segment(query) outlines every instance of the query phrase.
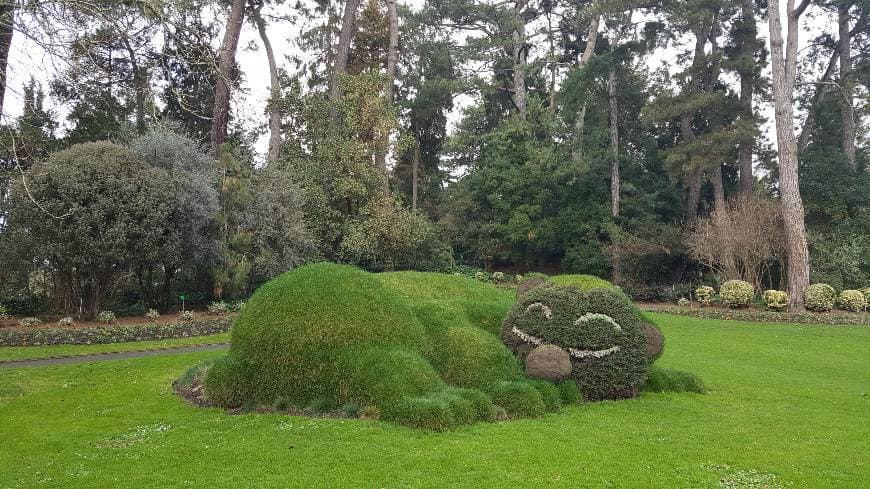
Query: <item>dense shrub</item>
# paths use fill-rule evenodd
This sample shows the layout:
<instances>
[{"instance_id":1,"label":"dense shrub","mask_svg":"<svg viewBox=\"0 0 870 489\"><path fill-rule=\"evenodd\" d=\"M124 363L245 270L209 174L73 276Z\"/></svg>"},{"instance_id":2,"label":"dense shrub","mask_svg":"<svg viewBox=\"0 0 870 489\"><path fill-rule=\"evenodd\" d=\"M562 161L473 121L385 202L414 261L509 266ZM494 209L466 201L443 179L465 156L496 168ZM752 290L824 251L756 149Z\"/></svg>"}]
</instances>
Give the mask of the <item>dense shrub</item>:
<instances>
[{"instance_id":1,"label":"dense shrub","mask_svg":"<svg viewBox=\"0 0 870 489\"><path fill-rule=\"evenodd\" d=\"M18 321L19 326L24 327L29 327L36 326L42 324L42 322L39 318L33 317L25 317Z\"/></svg>"},{"instance_id":2,"label":"dense shrub","mask_svg":"<svg viewBox=\"0 0 870 489\"><path fill-rule=\"evenodd\" d=\"M507 277L504 272L496 271L498 272L493 272L492 277L492 281L498 283L500 283L508 281Z\"/></svg>"},{"instance_id":3,"label":"dense shrub","mask_svg":"<svg viewBox=\"0 0 870 489\"><path fill-rule=\"evenodd\" d=\"M788 305L789 296L786 292L777 290L766 290L762 295L762 301L767 308L772 310L779 311L785 309Z\"/></svg>"},{"instance_id":4,"label":"dense shrub","mask_svg":"<svg viewBox=\"0 0 870 489\"><path fill-rule=\"evenodd\" d=\"M857 290L843 290L838 299L838 303L840 308L848 311L859 312L865 309L866 305L866 300L862 292Z\"/></svg>"},{"instance_id":5,"label":"dense shrub","mask_svg":"<svg viewBox=\"0 0 870 489\"><path fill-rule=\"evenodd\" d=\"M520 381L514 381L512 382L502 382L496 385L491 394L494 403L504 408L507 413L510 417L537 417L542 415L548 410L540 391L536 389L533 383Z\"/></svg>"},{"instance_id":6,"label":"dense shrub","mask_svg":"<svg viewBox=\"0 0 870 489\"><path fill-rule=\"evenodd\" d=\"M655 366L652 366L649 370L644 390L652 392L689 392L704 393L706 389L700 379L692 373Z\"/></svg>"},{"instance_id":7,"label":"dense shrub","mask_svg":"<svg viewBox=\"0 0 870 489\"><path fill-rule=\"evenodd\" d=\"M102 324L111 324L117 321L115 314L111 311L101 311L97 317L98 322Z\"/></svg>"},{"instance_id":8,"label":"dense shrub","mask_svg":"<svg viewBox=\"0 0 870 489\"><path fill-rule=\"evenodd\" d=\"M740 280L728 280L721 286L719 294L723 303L729 307L736 308L748 307L752 302L754 295L754 289L752 285L747 282Z\"/></svg>"},{"instance_id":9,"label":"dense shrub","mask_svg":"<svg viewBox=\"0 0 870 489\"><path fill-rule=\"evenodd\" d=\"M188 310L184 311L183 311L178 314L179 319L183 321L194 321L195 319L195 315L193 311Z\"/></svg>"},{"instance_id":10,"label":"dense shrub","mask_svg":"<svg viewBox=\"0 0 870 489\"><path fill-rule=\"evenodd\" d=\"M686 307L690 305L691 303L688 298L682 297L678 299L677 304L678 305L682 307Z\"/></svg>"},{"instance_id":11,"label":"dense shrub","mask_svg":"<svg viewBox=\"0 0 870 489\"><path fill-rule=\"evenodd\" d=\"M576 288L550 285L534 288L527 292L510 311L503 324L502 339L523 361L533 347L540 344L555 344L570 352L573 365L572 376L586 400L623 398L635 396L645 380L648 365L645 326L649 326L638 309L629 302L621 293L610 288L595 288L583 291Z\"/></svg>"},{"instance_id":12,"label":"dense shrub","mask_svg":"<svg viewBox=\"0 0 870 489\"><path fill-rule=\"evenodd\" d=\"M6 307L1 304L0 305L0 320L7 319L11 318L11 316L6 308Z\"/></svg>"},{"instance_id":13,"label":"dense shrub","mask_svg":"<svg viewBox=\"0 0 870 489\"><path fill-rule=\"evenodd\" d=\"M827 284L812 284L805 290L804 297L804 306L811 311L824 312L830 311L834 306L836 298L836 292L834 288Z\"/></svg>"},{"instance_id":14,"label":"dense shrub","mask_svg":"<svg viewBox=\"0 0 870 489\"><path fill-rule=\"evenodd\" d=\"M159 320L160 316L159 312L155 309L150 309L146 312L145 317L146 319L152 322L155 322Z\"/></svg>"},{"instance_id":15,"label":"dense shrub","mask_svg":"<svg viewBox=\"0 0 870 489\"><path fill-rule=\"evenodd\" d=\"M704 305L708 305L712 304L715 294L715 288L708 286L699 286L695 291L695 296L698 302Z\"/></svg>"},{"instance_id":16,"label":"dense shrub","mask_svg":"<svg viewBox=\"0 0 870 489\"><path fill-rule=\"evenodd\" d=\"M218 319L214 320L164 324L122 325L114 325L84 328L62 328L56 327L21 330L4 328L0 330L0 346L45 346L63 344L100 344L152 340L209 335L225 332L230 329L231 323L228 319Z\"/></svg>"},{"instance_id":17,"label":"dense shrub","mask_svg":"<svg viewBox=\"0 0 870 489\"><path fill-rule=\"evenodd\" d=\"M208 313L212 315L222 315L228 313L229 307L227 303L223 301L216 301L218 302L213 302L208 305L207 308Z\"/></svg>"},{"instance_id":18,"label":"dense shrub","mask_svg":"<svg viewBox=\"0 0 870 489\"><path fill-rule=\"evenodd\" d=\"M71 317L64 317L59 320L58 319L57 325L63 327L75 326L75 320Z\"/></svg>"}]
</instances>

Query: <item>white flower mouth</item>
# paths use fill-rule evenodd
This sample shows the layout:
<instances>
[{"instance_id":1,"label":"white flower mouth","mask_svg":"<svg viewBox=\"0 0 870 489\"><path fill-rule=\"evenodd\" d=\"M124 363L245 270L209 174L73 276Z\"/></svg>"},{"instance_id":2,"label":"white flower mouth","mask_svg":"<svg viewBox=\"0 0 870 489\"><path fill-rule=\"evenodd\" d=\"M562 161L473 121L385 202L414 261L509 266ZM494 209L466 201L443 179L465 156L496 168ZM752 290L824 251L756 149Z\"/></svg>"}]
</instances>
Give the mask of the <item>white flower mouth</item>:
<instances>
[{"instance_id":1,"label":"white flower mouth","mask_svg":"<svg viewBox=\"0 0 870 489\"><path fill-rule=\"evenodd\" d=\"M572 348L567 348L569 355L578 359L583 359L594 358L599 359L621 350L619 346L614 346L609 348L600 350L583 350ZM543 345L544 341L536 337L526 333L514 326L510 332L525 342L538 346Z\"/></svg>"}]
</instances>

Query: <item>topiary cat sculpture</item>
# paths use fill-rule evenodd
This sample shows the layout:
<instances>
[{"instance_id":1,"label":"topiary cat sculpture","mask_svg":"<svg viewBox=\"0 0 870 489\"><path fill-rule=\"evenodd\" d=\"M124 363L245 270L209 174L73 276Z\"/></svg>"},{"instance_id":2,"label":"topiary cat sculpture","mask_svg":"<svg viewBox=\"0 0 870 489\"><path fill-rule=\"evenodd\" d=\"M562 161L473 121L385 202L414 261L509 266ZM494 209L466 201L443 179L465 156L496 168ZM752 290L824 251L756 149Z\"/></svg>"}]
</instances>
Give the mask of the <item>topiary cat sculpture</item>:
<instances>
[{"instance_id":1,"label":"topiary cat sculpture","mask_svg":"<svg viewBox=\"0 0 870 489\"><path fill-rule=\"evenodd\" d=\"M524 362L527 376L549 380L561 380L569 377L577 384L585 400L595 400L628 398L636 396L645 382L649 365L660 354L663 342L661 334L656 327L644 320L638 309L619 291L608 289L581 290L577 288L543 284L526 291L520 297L504 321L501 336L506 345Z\"/></svg>"}]
</instances>

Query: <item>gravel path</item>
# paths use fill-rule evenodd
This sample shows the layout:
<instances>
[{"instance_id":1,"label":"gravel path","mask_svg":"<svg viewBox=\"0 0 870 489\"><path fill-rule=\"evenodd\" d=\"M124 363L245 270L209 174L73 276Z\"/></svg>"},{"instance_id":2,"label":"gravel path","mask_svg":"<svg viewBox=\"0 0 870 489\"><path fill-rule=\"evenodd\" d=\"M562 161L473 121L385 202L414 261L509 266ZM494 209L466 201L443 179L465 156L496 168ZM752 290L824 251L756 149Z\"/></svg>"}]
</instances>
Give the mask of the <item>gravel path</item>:
<instances>
[{"instance_id":1,"label":"gravel path","mask_svg":"<svg viewBox=\"0 0 870 489\"><path fill-rule=\"evenodd\" d=\"M121 352L112 352L48 358L24 360L0 361L0 369L7 368L41 367L42 366L63 365L98 362L102 361L128 359L164 355L168 355L204 351L221 350L229 348L229 343L207 344L146 350L140 350Z\"/></svg>"}]
</instances>

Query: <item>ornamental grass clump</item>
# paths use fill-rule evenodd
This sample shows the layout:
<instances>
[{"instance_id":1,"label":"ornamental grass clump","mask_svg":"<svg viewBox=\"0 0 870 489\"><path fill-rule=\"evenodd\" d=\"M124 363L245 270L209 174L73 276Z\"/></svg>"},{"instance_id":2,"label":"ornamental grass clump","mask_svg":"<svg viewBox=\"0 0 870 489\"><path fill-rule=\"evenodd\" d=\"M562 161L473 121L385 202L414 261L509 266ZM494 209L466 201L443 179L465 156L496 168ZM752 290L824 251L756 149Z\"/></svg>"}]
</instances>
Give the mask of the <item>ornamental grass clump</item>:
<instances>
[{"instance_id":1,"label":"ornamental grass clump","mask_svg":"<svg viewBox=\"0 0 870 489\"><path fill-rule=\"evenodd\" d=\"M713 301L715 294L715 288L708 286L699 286L695 291L695 296L698 302L703 305L711 305Z\"/></svg>"},{"instance_id":2,"label":"ornamental grass clump","mask_svg":"<svg viewBox=\"0 0 870 489\"><path fill-rule=\"evenodd\" d=\"M832 310L834 306L837 297L835 289L831 286L827 284L819 284L811 284L805 291L804 296L804 305L806 309L818 312L826 312Z\"/></svg>"},{"instance_id":3,"label":"ornamental grass clump","mask_svg":"<svg viewBox=\"0 0 870 489\"><path fill-rule=\"evenodd\" d=\"M788 301L789 297L786 292L777 290L766 290L762 295L762 301L766 308L776 311L780 311L784 309L788 306Z\"/></svg>"},{"instance_id":4,"label":"ornamental grass clump","mask_svg":"<svg viewBox=\"0 0 870 489\"><path fill-rule=\"evenodd\" d=\"M843 290L838 299L838 304L841 309L853 312L859 312L864 310L867 304L863 293L858 290Z\"/></svg>"},{"instance_id":5,"label":"ornamental grass clump","mask_svg":"<svg viewBox=\"0 0 870 489\"><path fill-rule=\"evenodd\" d=\"M719 294L723 303L729 307L734 308L739 308L748 307L752 302L754 295L754 289L752 285L747 282L740 280L728 280L721 286Z\"/></svg>"}]
</instances>

